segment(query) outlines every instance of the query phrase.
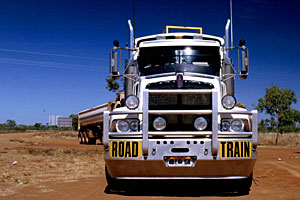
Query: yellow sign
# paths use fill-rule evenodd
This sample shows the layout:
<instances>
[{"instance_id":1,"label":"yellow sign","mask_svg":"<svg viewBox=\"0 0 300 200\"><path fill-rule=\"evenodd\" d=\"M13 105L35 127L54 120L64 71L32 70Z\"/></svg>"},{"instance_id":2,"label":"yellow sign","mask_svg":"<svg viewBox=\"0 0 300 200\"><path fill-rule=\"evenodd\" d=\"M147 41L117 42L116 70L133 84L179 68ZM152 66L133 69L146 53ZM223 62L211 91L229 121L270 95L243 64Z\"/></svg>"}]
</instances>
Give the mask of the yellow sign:
<instances>
[{"instance_id":1,"label":"yellow sign","mask_svg":"<svg viewBox=\"0 0 300 200\"><path fill-rule=\"evenodd\" d=\"M202 34L202 27L190 27L176 26L166 26L166 27L162 33L169 33L169 29L177 29L192 30L197 30L197 33Z\"/></svg>"},{"instance_id":2,"label":"yellow sign","mask_svg":"<svg viewBox=\"0 0 300 200\"><path fill-rule=\"evenodd\" d=\"M110 157L115 158L140 158L141 156L141 141L111 141L110 144Z\"/></svg>"},{"instance_id":3,"label":"yellow sign","mask_svg":"<svg viewBox=\"0 0 300 200\"><path fill-rule=\"evenodd\" d=\"M251 141L220 141L219 144L219 157L222 158L250 158L251 156Z\"/></svg>"}]
</instances>

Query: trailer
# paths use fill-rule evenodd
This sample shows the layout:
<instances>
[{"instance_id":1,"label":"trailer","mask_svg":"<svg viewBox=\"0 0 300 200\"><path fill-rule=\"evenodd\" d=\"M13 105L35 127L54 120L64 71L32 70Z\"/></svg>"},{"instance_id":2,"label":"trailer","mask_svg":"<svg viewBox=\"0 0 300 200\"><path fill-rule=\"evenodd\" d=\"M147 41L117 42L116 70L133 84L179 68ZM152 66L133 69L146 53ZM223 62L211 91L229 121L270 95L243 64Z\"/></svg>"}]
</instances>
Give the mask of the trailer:
<instances>
[{"instance_id":1,"label":"trailer","mask_svg":"<svg viewBox=\"0 0 300 200\"><path fill-rule=\"evenodd\" d=\"M82 111L78 113L78 140L80 144L96 144L97 139L99 139L101 144L102 144L103 132L103 128L104 112L107 111L111 111L115 109L116 108L123 106L124 98L124 92L120 92L116 98L116 99L112 100L107 103L98 106Z\"/></svg>"}]
</instances>

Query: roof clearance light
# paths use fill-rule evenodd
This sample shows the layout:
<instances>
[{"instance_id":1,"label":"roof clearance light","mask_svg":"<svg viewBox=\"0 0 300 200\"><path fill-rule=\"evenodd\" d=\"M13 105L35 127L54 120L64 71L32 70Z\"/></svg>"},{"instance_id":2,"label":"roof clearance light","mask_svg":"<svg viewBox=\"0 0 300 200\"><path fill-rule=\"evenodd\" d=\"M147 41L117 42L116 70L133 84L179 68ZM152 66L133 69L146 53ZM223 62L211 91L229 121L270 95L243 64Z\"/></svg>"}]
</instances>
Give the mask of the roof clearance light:
<instances>
[{"instance_id":1,"label":"roof clearance light","mask_svg":"<svg viewBox=\"0 0 300 200\"><path fill-rule=\"evenodd\" d=\"M159 35L156 37L156 40L165 40L167 38L165 36Z\"/></svg>"},{"instance_id":2,"label":"roof clearance light","mask_svg":"<svg viewBox=\"0 0 300 200\"><path fill-rule=\"evenodd\" d=\"M185 48L184 51L185 55L191 55L192 53L192 49L189 47Z\"/></svg>"},{"instance_id":3,"label":"roof clearance light","mask_svg":"<svg viewBox=\"0 0 300 200\"><path fill-rule=\"evenodd\" d=\"M183 86L183 75L184 74L181 73L177 74L176 81L177 79L177 86L178 88L182 88Z\"/></svg>"}]
</instances>

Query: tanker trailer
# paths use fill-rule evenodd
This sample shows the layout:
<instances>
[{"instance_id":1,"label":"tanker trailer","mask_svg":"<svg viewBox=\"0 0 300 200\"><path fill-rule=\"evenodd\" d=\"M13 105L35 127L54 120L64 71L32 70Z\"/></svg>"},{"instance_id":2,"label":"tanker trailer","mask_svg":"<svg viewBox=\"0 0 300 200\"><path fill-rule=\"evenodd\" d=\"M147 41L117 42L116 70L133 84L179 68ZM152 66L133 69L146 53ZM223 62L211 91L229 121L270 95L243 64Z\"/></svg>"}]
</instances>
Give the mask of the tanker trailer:
<instances>
[{"instance_id":1,"label":"tanker trailer","mask_svg":"<svg viewBox=\"0 0 300 200\"><path fill-rule=\"evenodd\" d=\"M101 144L102 144L103 131L103 115L104 111L112 111L116 108L123 106L124 102L124 92L119 92L118 96L114 99L104 104L85 110L78 113L78 139L80 144L96 144L97 139L99 139Z\"/></svg>"}]
</instances>

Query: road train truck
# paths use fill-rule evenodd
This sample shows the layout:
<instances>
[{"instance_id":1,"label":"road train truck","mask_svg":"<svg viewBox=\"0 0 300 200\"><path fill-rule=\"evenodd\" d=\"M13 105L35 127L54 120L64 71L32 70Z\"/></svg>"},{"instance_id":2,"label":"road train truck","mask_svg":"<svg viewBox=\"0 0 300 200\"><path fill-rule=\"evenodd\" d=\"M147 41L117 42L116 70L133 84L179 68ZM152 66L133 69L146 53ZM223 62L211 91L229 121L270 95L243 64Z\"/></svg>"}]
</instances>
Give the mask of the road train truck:
<instances>
[{"instance_id":1,"label":"road train truck","mask_svg":"<svg viewBox=\"0 0 300 200\"><path fill-rule=\"evenodd\" d=\"M239 192L249 192L251 186L254 166L257 156L257 110L248 111L242 103L237 103L234 94L234 79L238 76L242 79L246 79L249 72L249 53L244 40L239 41L239 46L229 45L229 34L230 20L228 19L225 28L225 34L224 38L201 33L203 28L193 27L167 26L161 34L152 35L134 39L134 30L129 19L128 24L130 32L129 46L120 47L118 41L114 41L110 56L110 73L115 80L122 76L124 80L124 98L118 100L119 106L109 109L106 104L101 111L97 107L79 115L79 124L85 120L92 122L103 130L103 139L106 176L109 186L116 186L124 181L145 180L227 180L237 182ZM233 61L229 54L233 49L238 60L238 66L234 68ZM124 50L129 52L129 57L126 62L121 62L121 54ZM101 118L101 123L91 119L97 117Z\"/></svg>"}]
</instances>

